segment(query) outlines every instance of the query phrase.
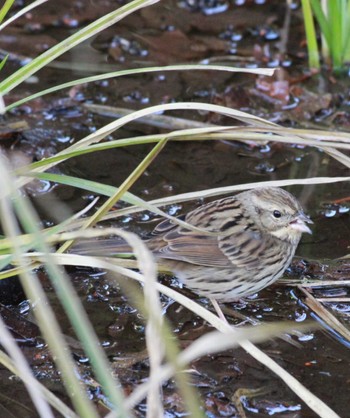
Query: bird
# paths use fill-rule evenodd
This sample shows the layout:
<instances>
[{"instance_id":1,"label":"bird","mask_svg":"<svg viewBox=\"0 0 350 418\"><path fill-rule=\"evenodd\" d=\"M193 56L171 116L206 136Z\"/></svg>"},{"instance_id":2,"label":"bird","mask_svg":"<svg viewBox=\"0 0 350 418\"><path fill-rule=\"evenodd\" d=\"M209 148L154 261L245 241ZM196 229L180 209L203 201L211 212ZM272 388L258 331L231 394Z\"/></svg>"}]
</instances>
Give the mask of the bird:
<instances>
[{"instance_id":1,"label":"bird","mask_svg":"<svg viewBox=\"0 0 350 418\"><path fill-rule=\"evenodd\" d=\"M176 276L188 288L200 296L209 298L217 308L219 302L227 303L239 300L256 293L279 279L290 264L303 233L313 233L308 225L314 222L305 214L301 205L293 195L283 189L274 187L262 187L248 190L232 196L219 199L202 205L180 217L188 224L210 232L210 234L204 234L197 230L185 228L172 220L166 219L159 223L144 241L157 260ZM96 246L101 252L122 253L131 251L130 247L115 237L96 240ZM84 247L78 245L73 252L84 253Z\"/></svg>"}]
</instances>

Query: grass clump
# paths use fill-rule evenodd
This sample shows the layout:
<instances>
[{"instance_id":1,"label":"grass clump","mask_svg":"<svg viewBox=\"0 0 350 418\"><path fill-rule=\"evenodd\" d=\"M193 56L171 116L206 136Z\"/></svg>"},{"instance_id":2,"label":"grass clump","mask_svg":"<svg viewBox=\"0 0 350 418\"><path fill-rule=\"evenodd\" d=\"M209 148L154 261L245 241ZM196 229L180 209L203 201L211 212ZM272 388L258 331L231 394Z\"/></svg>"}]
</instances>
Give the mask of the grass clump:
<instances>
[{"instance_id":1,"label":"grass clump","mask_svg":"<svg viewBox=\"0 0 350 418\"><path fill-rule=\"evenodd\" d=\"M303 11L309 57L309 67L316 69L320 69L320 54L326 65L333 67L334 71L339 72L345 69L350 60L350 0L334 0L330 1L314 0L302 0L302 7ZM314 17L321 32L321 48L318 47L314 22Z\"/></svg>"}]
</instances>

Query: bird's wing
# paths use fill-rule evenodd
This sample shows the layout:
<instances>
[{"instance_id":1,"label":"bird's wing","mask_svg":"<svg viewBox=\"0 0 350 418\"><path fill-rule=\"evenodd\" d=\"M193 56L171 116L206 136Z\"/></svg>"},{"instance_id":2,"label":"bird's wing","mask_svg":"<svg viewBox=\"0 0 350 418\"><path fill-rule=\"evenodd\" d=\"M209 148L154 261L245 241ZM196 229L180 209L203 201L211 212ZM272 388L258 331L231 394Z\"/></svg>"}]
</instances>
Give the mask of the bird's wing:
<instances>
[{"instance_id":1,"label":"bird's wing","mask_svg":"<svg viewBox=\"0 0 350 418\"><path fill-rule=\"evenodd\" d=\"M182 261L194 264L206 266L214 266L223 268L233 266L230 261L219 248L218 245L217 238L200 235L196 236L192 235L179 235L175 237L173 233L173 238L168 242L164 236L163 240L160 244L157 249L153 250L154 253L157 258L161 258Z\"/></svg>"},{"instance_id":2,"label":"bird's wing","mask_svg":"<svg viewBox=\"0 0 350 418\"><path fill-rule=\"evenodd\" d=\"M158 240L158 248L153 250L154 254L159 258L163 258L177 260L199 265L226 268L256 268L260 262L258 255L262 246L262 240L254 234L247 232L243 232L240 236L239 242L232 237L226 240L211 236L190 234L182 235L181 232L174 231L170 240L168 236L163 236L162 241Z\"/></svg>"},{"instance_id":3,"label":"bird's wing","mask_svg":"<svg viewBox=\"0 0 350 418\"><path fill-rule=\"evenodd\" d=\"M147 243L157 257L182 261L198 265L226 268L245 268L259 262L249 253L252 246L251 241L255 243L254 247L260 247L261 238L257 231L252 230L252 226L242 212L239 201L231 197L213 202L201 207L197 210L191 212L186 216L185 221L197 227L211 231L218 232L218 236L201 234L195 231L180 227L168 220L161 222L153 232L153 236Z\"/></svg>"},{"instance_id":4,"label":"bird's wing","mask_svg":"<svg viewBox=\"0 0 350 418\"><path fill-rule=\"evenodd\" d=\"M262 237L260 233L252 228L253 227L247 229L235 234L223 236L219 238L219 248L236 268L243 268L246 270L255 270L261 265L261 261L265 253L266 253L267 243L271 244L270 240L266 237Z\"/></svg>"}]
</instances>

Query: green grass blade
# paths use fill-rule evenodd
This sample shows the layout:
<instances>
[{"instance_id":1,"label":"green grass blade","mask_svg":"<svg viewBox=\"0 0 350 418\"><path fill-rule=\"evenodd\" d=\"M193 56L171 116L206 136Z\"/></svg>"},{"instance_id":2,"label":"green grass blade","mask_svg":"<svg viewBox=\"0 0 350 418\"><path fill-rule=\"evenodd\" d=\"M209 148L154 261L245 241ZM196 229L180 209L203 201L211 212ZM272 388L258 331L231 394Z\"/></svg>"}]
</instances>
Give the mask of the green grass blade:
<instances>
[{"instance_id":1,"label":"green grass blade","mask_svg":"<svg viewBox=\"0 0 350 418\"><path fill-rule=\"evenodd\" d=\"M343 59L345 63L349 62L350 60L350 1L348 0L346 6L346 8L344 14L343 38L344 41L343 46L343 52L342 50L343 55Z\"/></svg>"},{"instance_id":2,"label":"green grass blade","mask_svg":"<svg viewBox=\"0 0 350 418\"><path fill-rule=\"evenodd\" d=\"M156 145L152 150L136 168L120 186L115 194L109 198L105 204L101 206L87 224L87 226L92 226L102 218L132 186L137 180L145 171L158 155L165 146L168 139L165 137L163 140L159 141Z\"/></svg>"},{"instance_id":3,"label":"green grass blade","mask_svg":"<svg viewBox=\"0 0 350 418\"><path fill-rule=\"evenodd\" d=\"M330 26L326 16L321 6L320 0L310 0L310 3L312 7L312 10L320 27L322 33L325 38L328 45L331 46L331 41Z\"/></svg>"},{"instance_id":4,"label":"green grass blade","mask_svg":"<svg viewBox=\"0 0 350 418\"><path fill-rule=\"evenodd\" d=\"M110 197L96 212L92 217L91 217L84 223L83 228L85 229L92 226L98 222L122 197L138 179L161 151L164 147L167 141L167 138L162 139L164 140L159 141L153 149L136 168L121 185L117 190L115 194ZM69 241L64 244L59 250L60 252L68 249L74 241Z\"/></svg>"},{"instance_id":5,"label":"green grass blade","mask_svg":"<svg viewBox=\"0 0 350 418\"><path fill-rule=\"evenodd\" d=\"M5 17L12 6L14 2L14 0L5 0L5 2L1 8L0 11L0 23L2 22Z\"/></svg>"},{"instance_id":6,"label":"green grass blade","mask_svg":"<svg viewBox=\"0 0 350 418\"><path fill-rule=\"evenodd\" d=\"M7 219L3 224L3 228L7 235L11 238L12 246L12 251L17 262L21 268L21 272L20 276L22 285L27 295L36 306L34 312L39 323L40 328L47 341L54 356L56 362L65 379L65 385L74 405L82 416L93 418L97 418L96 412L85 393L76 375L75 366L63 336L38 278L31 270L30 264L25 260L21 251L19 239L20 232L18 223L13 208L19 205L20 209L16 211L20 218L27 218L29 211L27 210L28 202L17 191L13 185L13 181L9 175L4 162L0 160L0 169L3 193L0 201L1 219ZM35 226L40 224L32 222ZM28 220L25 220L24 228Z\"/></svg>"},{"instance_id":7,"label":"green grass blade","mask_svg":"<svg viewBox=\"0 0 350 418\"><path fill-rule=\"evenodd\" d=\"M0 31L24 14L28 13L29 11L38 6L48 1L49 0L36 0L27 6L23 8L8 19L3 23L0 26ZM0 21L1 23L1 19Z\"/></svg>"},{"instance_id":8,"label":"green grass blade","mask_svg":"<svg viewBox=\"0 0 350 418\"><path fill-rule=\"evenodd\" d=\"M331 30L330 29L331 41L331 51L333 66L336 70L340 69L342 65L342 24L341 9L340 4L338 0L334 0L328 3L329 23Z\"/></svg>"},{"instance_id":9,"label":"green grass blade","mask_svg":"<svg viewBox=\"0 0 350 418\"><path fill-rule=\"evenodd\" d=\"M4 66L8 58L8 55L6 55L0 63L0 72L1 70Z\"/></svg>"},{"instance_id":10,"label":"green grass blade","mask_svg":"<svg viewBox=\"0 0 350 418\"><path fill-rule=\"evenodd\" d=\"M302 0L302 5L304 21L307 41L307 45L309 58L309 64L310 68L319 69L320 65L318 49L315 27L313 17L309 0Z\"/></svg>"},{"instance_id":11,"label":"green grass blade","mask_svg":"<svg viewBox=\"0 0 350 418\"><path fill-rule=\"evenodd\" d=\"M98 379L115 410L118 417L128 417L129 415L124 406L124 398L117 378L112 376L108 361L101 347L86 313L69 279L57 266L45 242L45 235L38 229L39 221L29 207L28 202L22 197L18 197L14 202L16 209L17 215L26 231L35 236L37 242L36 246L45 256L45 260L44 265L59 299L77 335L82 342L85 350L93 366L94 371ZM81 416L94 418L97 417L94 409L87 399L79 399L77 395L78 407L81 412ZM61 364L66 376L71 371L75 379L74 364L70 365L66 357L65 364ZM56 347L63 347L62 343L56 343ZM75 393L77 385L70 384L75 388ZM69 354L69 350L62 348L64 350ZM49 345L52 351L53 345ZM57 338L59 333L55 332ZM45 315L45 308L42 314Z\"/></svg>"}]
</instances>

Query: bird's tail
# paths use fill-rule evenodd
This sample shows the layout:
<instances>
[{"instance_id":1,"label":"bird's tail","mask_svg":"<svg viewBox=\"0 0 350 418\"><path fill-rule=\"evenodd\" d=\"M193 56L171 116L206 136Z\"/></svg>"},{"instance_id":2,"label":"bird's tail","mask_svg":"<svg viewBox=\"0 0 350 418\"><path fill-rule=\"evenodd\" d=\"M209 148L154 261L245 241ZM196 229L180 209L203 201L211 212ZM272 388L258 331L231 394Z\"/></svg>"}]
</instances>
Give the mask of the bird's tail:
<instances>
[{"instance_id":1,"label":"bird's tail","mask_svg":"<svg viewBox=\"0 0 350 418\"><path fill-rule=\"evenodd\" d=\"M110 238L90 239L80 240L73 244L68 251L68 252L72 254L101 257L115 257L129 259L123 261L131 263L135 263L135 261L131 259L134 254L131 246L129 246L121 237L108 237ZM172 272L172 266L168 264L166 259L158 259L156 256L157 262L157 267L159 272L168 274ZM129 264L124 266L130 268L138 268L137 264ZM146 240L147 246L150 247L149 242L153 243L152 240ZM152 244L150 249L152 250Z\"/></svg>"},{"instance_id":2,"label":"bird's tail","mask_svg":"<svg viewBox=\"0 0 350 418\"><path fill-rule=\"evenodd\" d=\"M108 237L110 238L92 239L80 240L75 243L70 247L69 252L70 253L81 255L99 256L108 257L125 254L131 256L133 252L132 248L122 239L119 237Z\"/></svg>"}]
</instances>

